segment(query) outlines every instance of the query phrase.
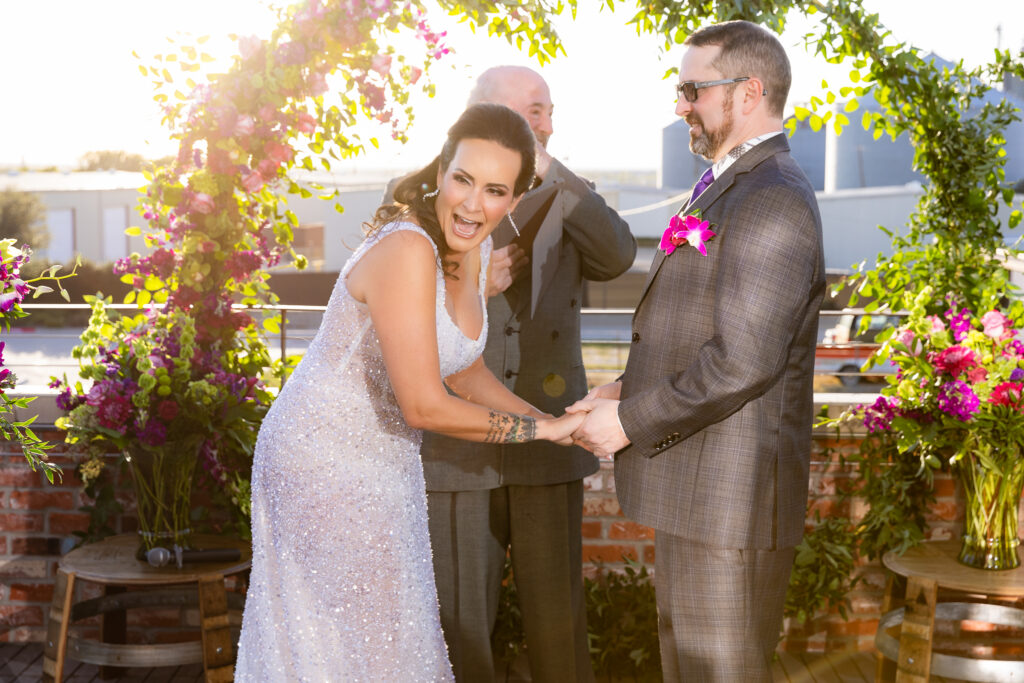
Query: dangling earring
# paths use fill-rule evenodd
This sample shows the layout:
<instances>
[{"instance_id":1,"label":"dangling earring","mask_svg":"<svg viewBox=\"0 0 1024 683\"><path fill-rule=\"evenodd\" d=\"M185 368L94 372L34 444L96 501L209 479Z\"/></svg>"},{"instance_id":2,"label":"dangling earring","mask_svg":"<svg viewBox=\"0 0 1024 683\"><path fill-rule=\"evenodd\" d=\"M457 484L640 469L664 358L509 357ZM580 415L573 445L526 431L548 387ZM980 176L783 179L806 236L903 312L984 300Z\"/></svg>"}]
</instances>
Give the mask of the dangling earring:
<instances>
[{"instance_id":1,"label":"dangling earring","mask_svg":"<svg viewBox=\"0 0 1024 683\"><path fill-rule=\"evenodd\" d=\"M426 200L430 198L436 197L439 193L439 189L435 188L432 192L428 192L423 194L423 200Z\"/></svg>"},{"instance_id":2,"label":"dangling earring","mask_svg":"<svg viewBox=\"0 0 1024 683\"><path fill-rule=\"evenodd\" d=\"M512 217L510 212L507 212L507 217L511 225L517 236L517 237L521 236L520 232L515 222Z\"/></svg>"}]
</instances>

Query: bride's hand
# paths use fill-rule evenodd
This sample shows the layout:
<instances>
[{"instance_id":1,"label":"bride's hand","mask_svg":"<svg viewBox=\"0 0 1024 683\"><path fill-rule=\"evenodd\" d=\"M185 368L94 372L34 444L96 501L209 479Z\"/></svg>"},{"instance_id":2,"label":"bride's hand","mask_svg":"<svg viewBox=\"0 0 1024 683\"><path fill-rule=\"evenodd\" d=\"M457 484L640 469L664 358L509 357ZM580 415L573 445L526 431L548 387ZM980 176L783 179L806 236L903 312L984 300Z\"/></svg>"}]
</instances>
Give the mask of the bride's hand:
<instances>
[{"instance_id":1,"label":"bride's hand","mask_svg":"<svg viewBox=\"0 0 1024 683\"><path fill-rule=\"evenodd\" d=\"M548 440L563 446L569 446L573 444L572 434L579 428L586 416L587 412L567 413L561 417L552 419L537 419L537 438Z\"/></svg>"}]
</instances>

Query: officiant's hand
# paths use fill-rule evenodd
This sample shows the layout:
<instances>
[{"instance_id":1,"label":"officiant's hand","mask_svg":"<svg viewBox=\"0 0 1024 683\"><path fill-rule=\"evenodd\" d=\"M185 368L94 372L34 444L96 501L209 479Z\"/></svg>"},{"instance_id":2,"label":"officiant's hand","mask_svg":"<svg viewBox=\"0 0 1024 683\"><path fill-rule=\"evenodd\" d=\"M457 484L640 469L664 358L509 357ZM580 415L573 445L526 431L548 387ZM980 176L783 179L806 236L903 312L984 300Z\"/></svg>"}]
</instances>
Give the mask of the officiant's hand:
<instances>
[{"instance_id":1,"label":"officiant's hand","mask_svg":"<svg viewBox=\"0 0 1024 683\"><path fill-rule=\"evenodd\" d=\"M487 274L486 295L489 298L503 292L512 284L529 260L524 250L515 244L510 244L492 252Z\"/></svg>"}]
</instances>

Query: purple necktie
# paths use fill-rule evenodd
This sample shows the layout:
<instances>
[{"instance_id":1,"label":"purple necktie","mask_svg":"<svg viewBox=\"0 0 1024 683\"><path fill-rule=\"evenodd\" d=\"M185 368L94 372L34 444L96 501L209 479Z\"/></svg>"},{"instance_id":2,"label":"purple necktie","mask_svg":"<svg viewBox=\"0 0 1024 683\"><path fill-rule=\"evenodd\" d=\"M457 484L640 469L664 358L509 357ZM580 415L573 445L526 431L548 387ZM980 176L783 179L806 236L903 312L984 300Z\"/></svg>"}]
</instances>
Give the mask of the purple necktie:
<instances>
[{"instance_id":1,"label":"purple necktie","mask_svg":"<svg viewBox=\"0 0 1024 683\"><path fill-rule=\"evenodd\" d=\"M703 192L714 180L713 168L708 168L701 177L695 186L691 196L690 203L696 200Z\"/></svg>"}]
</instances>

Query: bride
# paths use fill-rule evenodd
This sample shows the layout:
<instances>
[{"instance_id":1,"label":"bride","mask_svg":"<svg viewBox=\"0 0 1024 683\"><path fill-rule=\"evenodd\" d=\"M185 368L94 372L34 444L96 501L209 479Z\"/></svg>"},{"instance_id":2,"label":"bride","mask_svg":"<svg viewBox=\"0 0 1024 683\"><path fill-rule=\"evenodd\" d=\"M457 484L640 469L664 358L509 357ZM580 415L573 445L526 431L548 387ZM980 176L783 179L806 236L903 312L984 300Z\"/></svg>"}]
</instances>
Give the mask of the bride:
<instances>
[{"instance_id":1,"label":"bride","mask_svg":"<svg viewBox=\"0 0 1024 683\"><path fill-rule=\"evenodd\" d=\"M439 621L427 527L425 491L419 449L422 429L473 441L512 443L541 439L567 444L583 416L551 418L508 391L485 367L481 358L487 328L484 290L493 228L512 210L533 179L535 141L524 118L502 105L482 104L468 108L450 130L439 156L426 168L402 180L395 190L396 203L380 207L369 225L369 235L343 267L315 339L264 420L257 443L252 478L253 568L243 619L236 674L239 681L449 681L452 677Z\"/></svg>"}]
</instances>

